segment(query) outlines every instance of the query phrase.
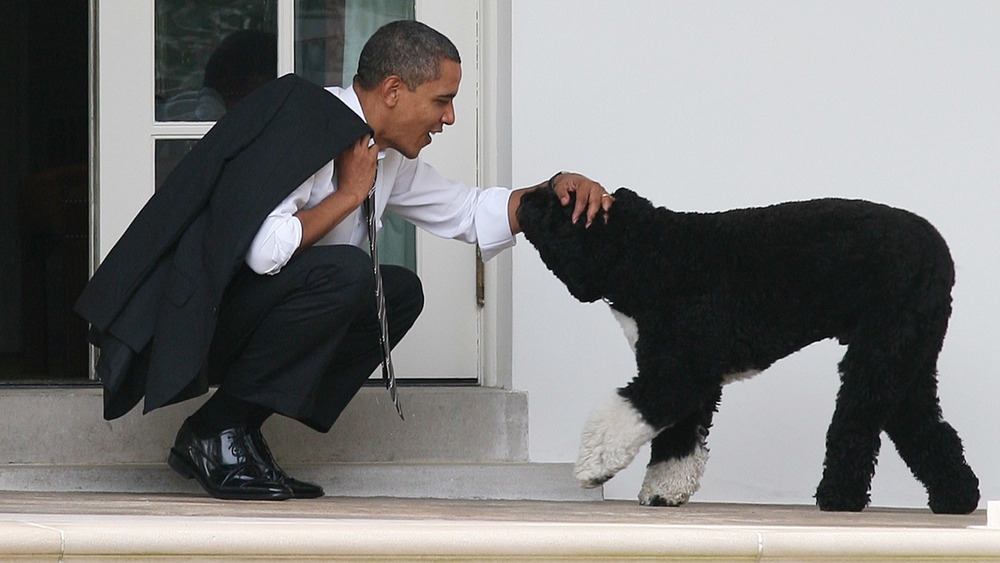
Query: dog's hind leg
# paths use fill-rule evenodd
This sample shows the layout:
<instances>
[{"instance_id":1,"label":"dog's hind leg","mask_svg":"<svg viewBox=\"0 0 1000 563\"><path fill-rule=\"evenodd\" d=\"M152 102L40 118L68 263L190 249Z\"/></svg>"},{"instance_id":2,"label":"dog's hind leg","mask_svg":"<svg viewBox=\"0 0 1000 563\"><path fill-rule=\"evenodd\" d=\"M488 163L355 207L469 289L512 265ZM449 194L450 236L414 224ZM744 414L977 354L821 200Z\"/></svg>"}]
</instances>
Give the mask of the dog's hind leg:
<instances>
[{"instance_id":1,"label":"dog's hind leg","mask_svg":"<svg viewBox=\"0 0 1000 563\"><path fill-rule=\"evenodd\" d=\"M716 412L721 395L721 386L712 398L704 403L700 409L675 425L662 431L651 441L651 457L639 495L640 504L655 506L676 506L686 503L697 490L708 459L708 451L706 441L714 413Z\"/></svg>"},{"instance_id":2,"label":"dog's hind leg","mask_svg":"<svg viewBox=\"0 0 1000 563\"><path fill-rule=\"evenodd\" d=\"M910 309L907 320L910 326L916 327L906 348L900 352L901 369L897 377L900 396L885 425L885 430L914 476L924 485L928 493L930 507L934 513L966 514L976 509L980 498L978 479L964 458L962 443L956 431L943 420L937 390L937 360L945 338L950 310L950 285L939 284L928 284L927 294L913 300L918 304Z\"/></svg>"},{"instance_id":3,"label":"dog's hind leg","mask_svg":"<svg viewBox=\"0 0 1000 563\"><path fill-rule=\"evenodd\" d=\"M841 386L837 396L835 411L827 433L823 476L817 488L816 501L822 511L861 511L870 501L869 491L880 446L880 436L887 414L887 405L892 404L885 371L887 366L886 357L863 340L855 340L850 345L840 365Z\"/></svg>"},{"instance_id":4,"label":"dog's hind leg","mask_svg":"<svg viewBox=\"0 0 1000 563\"><path fill-rule=\"evenodd\" d=\"M976 510L980 497L978 479L965 460L961 441L957 433L942 417L936 390L936 379L932 368L923 372L912 380L902 399L887 422L885 429L900 455L915 476L925 487L928 493L930 509L935 513L956 514L966 514Z\"/></svg>"}]
</instances>

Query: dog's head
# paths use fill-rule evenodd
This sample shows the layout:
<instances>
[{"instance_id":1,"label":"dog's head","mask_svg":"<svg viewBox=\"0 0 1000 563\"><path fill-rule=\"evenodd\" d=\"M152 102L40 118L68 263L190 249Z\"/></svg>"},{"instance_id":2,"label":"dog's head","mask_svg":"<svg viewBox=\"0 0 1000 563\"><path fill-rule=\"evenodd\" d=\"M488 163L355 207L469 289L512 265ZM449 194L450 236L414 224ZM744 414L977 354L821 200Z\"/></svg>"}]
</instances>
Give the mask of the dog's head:
<instances>
[{"instance_id":1,"label":"dog's head","mask_svg":"<svg viewBox=\"0 0 1000 563\"><path fill-rule=\"evenodd\" d=\"M517 214L517 219L522 231L539 253L544 263L567 287L573 296L584 302L591 302L608 296L611 290L609 276L612 276L618 247L614 234L615 216L619 201L613 202L606 221L600 214L587 228L585 219L581 218L574 224L571 218L574 204L572 192L570 203L564 206L553 191L547 188L540 188L523 194ZM628 200L632 192L621 187L615 194L616 199L620 194Z\"/></svg>"}]
</instances>

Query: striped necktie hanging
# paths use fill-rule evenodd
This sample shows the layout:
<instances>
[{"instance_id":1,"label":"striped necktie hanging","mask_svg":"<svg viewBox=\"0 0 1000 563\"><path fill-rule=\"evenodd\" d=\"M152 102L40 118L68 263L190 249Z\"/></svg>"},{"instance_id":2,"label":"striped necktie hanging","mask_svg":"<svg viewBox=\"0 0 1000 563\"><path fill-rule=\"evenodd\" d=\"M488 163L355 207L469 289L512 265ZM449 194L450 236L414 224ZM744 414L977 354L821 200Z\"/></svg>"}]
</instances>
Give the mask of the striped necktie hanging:
<instances>
[{"instance_id":1,"label":"striped necktie hanging","mask_svg":"<svg viewBox=\"0 0 1000 563\"><path fill-rule=\"evenodd\" d=\"M382 355L382 369L383 381L390 394L391 399L398 414L403 420L403 415L398 397L397 388L390 352L390 344L386 314L385 298L378 257L378 251L376 239L376 230L375 180L364 202L365 212L367 216L371 259L373 260L378 318L380 333L380 344Z\"/></svg>"}]
</instances>

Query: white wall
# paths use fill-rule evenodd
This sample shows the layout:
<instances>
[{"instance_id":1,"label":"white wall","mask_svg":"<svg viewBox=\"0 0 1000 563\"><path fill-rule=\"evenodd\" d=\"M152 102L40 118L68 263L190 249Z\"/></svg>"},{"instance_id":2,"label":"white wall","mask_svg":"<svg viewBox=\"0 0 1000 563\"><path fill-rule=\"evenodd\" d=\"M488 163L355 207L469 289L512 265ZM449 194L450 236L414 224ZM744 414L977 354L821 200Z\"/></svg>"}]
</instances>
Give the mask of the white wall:
<instances>
[{"instance_id":1,"label":"white wall","mask_svg":"<svg viewBox=\"0 0 1000 563\"><path fill-rule=\"evenodd\" d=\"M512 178L515 186L532 184L560 169L583 171L609 188L627 185L659 204L678 210L716 210L827 196L863 198L913 210L933 222L949 242L957 267L953 318L939 365L941 398L945 416L963 437L969 462L980 478L984 499L1000 499L1000 414L1000 298L995 290L1000 267L1000 2L874 2L512 1ZM530 392L530 457L535 461L574 461L580 430L590 407L630 379L635 368L628 346L604 304L578 304L544 267L531 245L522 240L513 253L513 387ZM727 387L709 442L713 453L697 500L810 504L822 470L823 442L838 384L836 366L843 349L826 341L791 356L754 379ZM873 489L873 505L925 507L926 497L885 438ZM635 499L646 460L640 459L605 487L608 497Z\"/></svg>"}]
</instances>

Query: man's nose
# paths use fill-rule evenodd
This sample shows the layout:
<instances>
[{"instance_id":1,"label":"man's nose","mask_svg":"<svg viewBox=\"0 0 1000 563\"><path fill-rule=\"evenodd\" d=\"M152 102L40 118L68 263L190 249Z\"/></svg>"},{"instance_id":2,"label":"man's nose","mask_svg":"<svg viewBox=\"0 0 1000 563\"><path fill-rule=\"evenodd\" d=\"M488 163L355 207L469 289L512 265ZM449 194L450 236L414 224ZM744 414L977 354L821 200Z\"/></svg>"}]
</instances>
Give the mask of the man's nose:
<instances>
[{"instance_id":1,"label":"man's nose","mask_svg":"<svg viewBox=\"0 0 1000 563\"><path fill-rule=\"evenodd\" d=\"M453 125L455 121L455 112L453 103L449 102L442 116L442 123L449 125Z\"/></svg>"}]
</instances>

